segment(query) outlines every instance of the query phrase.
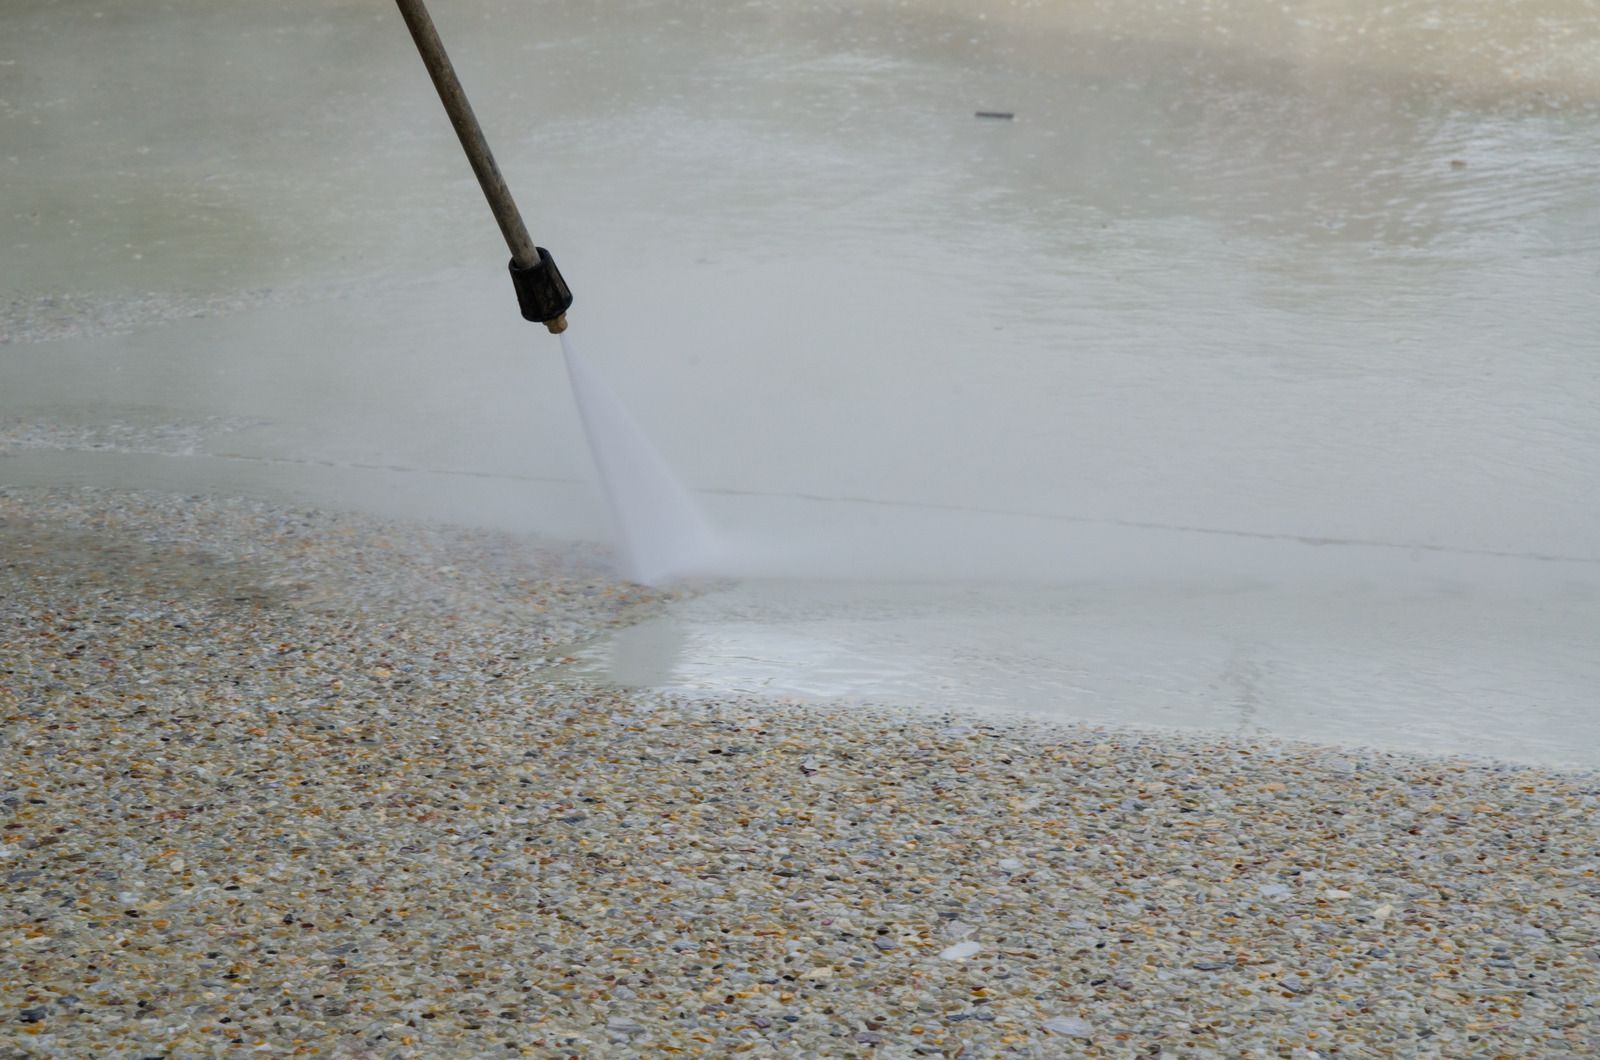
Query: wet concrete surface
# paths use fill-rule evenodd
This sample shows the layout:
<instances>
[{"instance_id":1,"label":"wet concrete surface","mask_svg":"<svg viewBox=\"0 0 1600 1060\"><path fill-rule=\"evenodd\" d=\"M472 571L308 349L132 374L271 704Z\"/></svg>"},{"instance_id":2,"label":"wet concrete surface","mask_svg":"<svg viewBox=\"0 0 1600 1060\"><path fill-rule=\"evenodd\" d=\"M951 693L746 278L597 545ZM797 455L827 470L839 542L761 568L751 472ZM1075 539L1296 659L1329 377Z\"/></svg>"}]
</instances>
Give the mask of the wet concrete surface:
<instances>
[{"instance_id":1,"label":"wet concrete surface","mask_svg":"<svg viewBox=\"0 0 1600 1060\"><path fill-rule=\"evenodd\" d=\"M1600 715L1593 707L1600 671L1593 635L1600 597L1593 589L1518 591L1447 582L1285 586L1249 580L1096 584L1044 587L753 580L685 602L581 650L567 671L575 677L705 699L755 694L799 701L845 700L1211 731L1254 739L1280 737L1330 744L1487 757L1552 766L1600 766Z\"/></svg>"},{"instance_id":2,"label":"wet concrete surface","mask_svg":"<svg viewBox=\"0 0 1600 1060\"><path fill-rule=\"evenodd\" d=\"M681 629L713 629L735 604L757 627L851 641L863 673L927 666L928 681L856 680L848 694L922 695L948 685L977 700L1056 704L1065 715L1236 724L1221 692L1235 640L1250 666L1296 674L1269 688L1268 729L1337 737L1379 724L1383 702L1403 702L1419 745L1473 711L1556 739L1593 706L1600 550L1599 188L1600 30L1580 3L1472 7L1437 25L1430 5L1223 4L1182 15L1091 4L1074 16L1006 5L702 4L654 1L583 6L438 3L435 14L538 241L554 250L577 294L573 330L728 538L727 573L777 578L683 616ZM239 9L177 1L134 9L61 2L14 3L0 14L0 261L0 485L123 484L262 495L583 538L605 529L554 341L517 319L497 236L397 17L387 7L346 3ZM970 618L939 586L898 596L839 578L1077 586L1115 618L1099 625L1005 588ZM955 674L925 661L964 635L917 617L943 604L980 651ZM739 652L685 649L669 685ZM832 600L833 633L817 633L806 587ZM767 671L803 668L780 635ZM1183 600L1195 584L1225 632ZM1377 682L1362 675L1421 670L1435 677ZM1255 584L1244 612L1225 586ZM862 614L884 638L856 636Z\"/></svg>"}]
</instances>

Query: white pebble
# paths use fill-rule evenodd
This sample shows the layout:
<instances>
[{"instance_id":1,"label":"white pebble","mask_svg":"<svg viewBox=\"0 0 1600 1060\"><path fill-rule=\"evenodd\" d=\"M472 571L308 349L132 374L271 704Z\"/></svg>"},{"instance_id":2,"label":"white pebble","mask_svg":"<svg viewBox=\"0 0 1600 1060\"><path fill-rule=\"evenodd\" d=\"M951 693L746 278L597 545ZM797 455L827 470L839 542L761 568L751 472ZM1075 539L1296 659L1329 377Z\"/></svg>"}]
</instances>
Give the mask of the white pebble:
<instances>
[{"instance_id":1,"label":"white pebble","mask_svg":"<svg viewBox=\"0 0 1600 1060\"><path fill-rule=\"evenodd\" d=\"M1087 1021L1074 1017L1054 1017L1041 1023L1043 1028L1057 1034L1081 1038L1092 1038L1093 1028Z\"/></svg>"}]
</instances>

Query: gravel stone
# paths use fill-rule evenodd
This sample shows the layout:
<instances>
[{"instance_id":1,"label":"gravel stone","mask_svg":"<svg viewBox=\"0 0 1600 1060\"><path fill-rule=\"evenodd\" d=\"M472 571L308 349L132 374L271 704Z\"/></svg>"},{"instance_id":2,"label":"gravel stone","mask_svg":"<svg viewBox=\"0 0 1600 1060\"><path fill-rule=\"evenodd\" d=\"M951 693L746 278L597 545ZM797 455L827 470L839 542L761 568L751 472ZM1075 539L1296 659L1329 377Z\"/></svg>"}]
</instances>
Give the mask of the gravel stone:
<instances>
[{"instance_id":1,"label":"gravel stone","mask_svg":"<svg viewBox=\"0 0 1600 1060\"><path fill-rule=\"evenodd\" d=\"M896 710L738 699L709 704L583 685L561 675L575 645L648 614L673 595L615 583L592 549L226 499L108 491L0 490L0 1056L709 1056L1600 1056L1600 778L1496 763Z\"/></svg>"}]
</instances>

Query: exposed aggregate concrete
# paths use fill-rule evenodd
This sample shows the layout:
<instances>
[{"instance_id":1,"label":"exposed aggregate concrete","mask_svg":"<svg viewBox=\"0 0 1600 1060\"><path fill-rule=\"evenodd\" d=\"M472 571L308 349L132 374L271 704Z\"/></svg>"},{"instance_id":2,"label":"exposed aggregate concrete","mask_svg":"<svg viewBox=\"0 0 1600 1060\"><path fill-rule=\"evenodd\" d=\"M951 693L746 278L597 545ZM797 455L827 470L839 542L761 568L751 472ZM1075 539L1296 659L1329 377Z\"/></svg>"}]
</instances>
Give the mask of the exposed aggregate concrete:
<instances>
[{"instance_id":1,"label":"exposed aggregate concrete","mask_svg":"<svg viewBox=\"0 0 1600 1060\"><path fill-rule=\"evenodd\" d=\"M1505 765L1352 751L751 700L698 704L563 683L556 672L570 645L631 620L666 597L609 580L592 554L505 537L215 499L114 492L0 491L0 1056L344 1055L349 1056L1586 1056L1599 1054L1600 778Z\"/></svg>"}]
</instances>

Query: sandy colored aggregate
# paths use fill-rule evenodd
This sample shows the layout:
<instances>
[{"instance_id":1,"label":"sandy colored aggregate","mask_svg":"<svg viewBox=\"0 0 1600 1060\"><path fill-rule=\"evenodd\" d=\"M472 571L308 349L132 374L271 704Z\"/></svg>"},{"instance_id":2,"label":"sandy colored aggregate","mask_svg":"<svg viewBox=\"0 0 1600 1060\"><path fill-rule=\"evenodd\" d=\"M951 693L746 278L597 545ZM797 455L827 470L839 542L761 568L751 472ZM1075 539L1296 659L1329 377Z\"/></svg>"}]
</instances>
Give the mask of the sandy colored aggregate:
<instances>
[{"instance_id":1,"label":"sandy colored aggregate","mask_svg":"<svg viewBox=\"0 0 1600 1060\"><path fill-rule=\"evenodd\" d=\"M590 555L508 538L208 499L110 492L0 492L0 1056L1125 1056L1589 1056L1600 1054L1600 779L1506 766L1386 755L748 701L695 706L553 681L566 647L645 612L662 598L606 579Z\"/></svg>"}]
</instances>

